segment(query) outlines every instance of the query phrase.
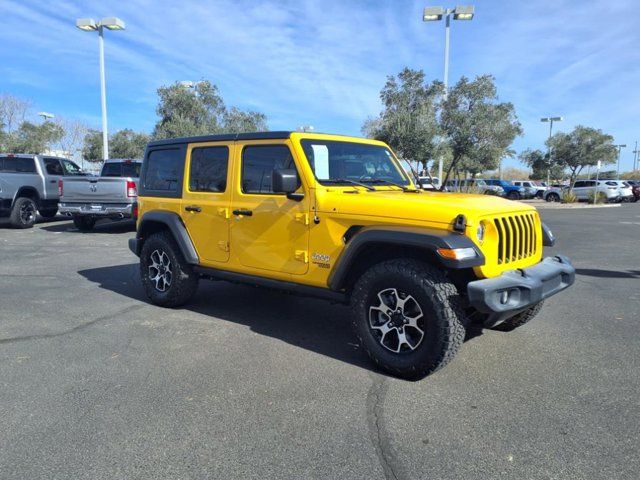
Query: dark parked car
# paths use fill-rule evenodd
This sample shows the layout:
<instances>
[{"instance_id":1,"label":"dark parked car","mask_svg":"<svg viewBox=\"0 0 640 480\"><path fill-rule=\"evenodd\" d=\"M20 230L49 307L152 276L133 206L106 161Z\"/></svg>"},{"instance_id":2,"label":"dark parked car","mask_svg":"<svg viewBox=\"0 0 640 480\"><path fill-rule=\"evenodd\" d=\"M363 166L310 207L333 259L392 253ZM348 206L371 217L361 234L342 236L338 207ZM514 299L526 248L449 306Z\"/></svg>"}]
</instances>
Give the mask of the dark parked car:
<instances>
[{"instance_id":1,"label":"dark parked car","mask_svg":"<svg viewBox=\"0 0 640 480\"><path fill-rule=\"evenodd\" d=\"M528 195L524 187L520 187L513 184L511 181L495 179L485 179L486 184L491 185L499 186L503 188L505 197L512 200L520 200L524 198L530 198L534 195Z\"/></svg>"},{"instance_id":2,"label":"dark parked car","mask_svg":"<svg viewBox=\"0 0 640 480\"><path fill-rule=\"evenodd\" d=\"M626 182L632 189L632 190L634 197L629 201L633 202L637 202L640 198L640 180L627 180Z\"/></svg>"}]
</instances>

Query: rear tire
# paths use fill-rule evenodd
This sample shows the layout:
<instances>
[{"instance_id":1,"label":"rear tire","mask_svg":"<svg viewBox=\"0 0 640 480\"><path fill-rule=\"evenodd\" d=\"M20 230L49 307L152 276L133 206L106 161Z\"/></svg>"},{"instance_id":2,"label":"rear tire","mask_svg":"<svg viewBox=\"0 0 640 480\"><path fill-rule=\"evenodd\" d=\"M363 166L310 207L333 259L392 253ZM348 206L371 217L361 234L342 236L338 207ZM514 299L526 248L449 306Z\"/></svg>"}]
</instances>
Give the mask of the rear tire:
<instances>
[{"instance_id":1,"label":"rear tire","mask_svg":"<svg viewBox=\"0 0 640 480\"><path fill-rule=\"evenodd\" d=\"M548 202L558 202L560 201L560 197L559 194L555 193L549 193L546 197L545 201L546 200Z\"/></svg>"},{"instance_id":2,"label":"rear tire","mask_svg":"<svg viewBox=\"0 0 640 480\"><path fill-rule=\"evenodd\" d=\"M47 209L39 210L39 214L44 218L49 220L54 218L57 214L58 211L56 207L56 209Z\"/></svg>"},{"instance_id":3,"label":"rear tire","mask_svg":"<svg viewBox=\"0 0 640 480\"><path fill-rule=\"evenodd\" d=\"M521 326L527 323L535 317L540 311L545 301L541 301L533 306L495 326L493 329L499 331L508 332L512 331Z\"/></svg>"},{"instance_id":4,"label":"rear tire","mask_svg":"<svg viewBox=\"0 0 640 480\"><path fill-rule=\"evenodd\" d=\"M14 203L14 205L10 215L10 224L13 228L22 229L32 228L35 223L36 219L37 206L33 199L26 197L19 197Z\"/></svg>"},{"instance_id":5,"label":"rear tire","mask_svg":"<svg viewBox=\"0 0 640 480\"><path fill-rule=\"evenodd\" d=\"M521 199L521 195L519 193L515 191L512 191L508 193L507 198L511 200L519 200Z\"/></svg>"},{"instance_id":6,"label":"rear tire","mask_svg":"<svg viewBox=\"0 0 640 480\"><path fill-rule=\"evenodd\" d=\"M190 300L197 290L199 280L191 265L186 262L177 244L169 232L160 232L152 235L145 241L140 254L140 274L145 292L152 303L165 307L178 307Z\"/></svg>"},{"instance_id":7,"label":"rear tire","mask_svg":"<svg viewBox=\"0 0 640 480\"><path fill-rule=\"evenodd\" d=\"M79 231L83 232L87 232L91 231L94 227L96 222L96 218L81 216L73 216L73 222L75 226Z\"/></svg>"},{"instance_id":8,"label":"rear tire","mask_svg":"<svg viewBox=\"0 0 640 480\"><path fill-rule=\"evenodd\" d=\"M444 276L443 272L425 263L410 259L396 259L383 262L368 269L355 284L352 294L353 327L362 347L378 366L389 373L407 379L418 380L445 366L454 357L465 338L464 317L457 288Z\"/></svg>"}]
</instances>

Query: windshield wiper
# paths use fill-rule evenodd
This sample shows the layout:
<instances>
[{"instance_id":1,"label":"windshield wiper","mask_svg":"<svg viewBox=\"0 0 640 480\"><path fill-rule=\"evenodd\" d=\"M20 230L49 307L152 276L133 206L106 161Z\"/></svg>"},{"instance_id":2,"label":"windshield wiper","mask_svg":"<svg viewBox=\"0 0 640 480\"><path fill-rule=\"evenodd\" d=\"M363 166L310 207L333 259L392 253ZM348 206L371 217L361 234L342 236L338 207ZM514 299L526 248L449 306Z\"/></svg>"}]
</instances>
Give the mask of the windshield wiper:
<instances>
[{"instance_id":1,"label":"windshield wiper","mask_svg":"<svg viewBox=\"0 0 640 480\"><path fill-rule=\"evenodd\" d=\"M376 189L369 185L367 185L363 183L348 179L339 178L337 179L324 180L325 183L345 183L360 186L370 191L376 191Z\"/></svg>"},{"instance_id":2,"label":"windshield wiper","mask_svg":"<svg viewBox=\"0 0 640 480\"><path fill-rule=\"evenodd\" d=\"M367 181L374 184L381 183L393 186L400 188L404 192L419 192L419 190L415 189L411 189L407 187L391 181L383 179L375 179Z\"/></svg>"}]
</instances>

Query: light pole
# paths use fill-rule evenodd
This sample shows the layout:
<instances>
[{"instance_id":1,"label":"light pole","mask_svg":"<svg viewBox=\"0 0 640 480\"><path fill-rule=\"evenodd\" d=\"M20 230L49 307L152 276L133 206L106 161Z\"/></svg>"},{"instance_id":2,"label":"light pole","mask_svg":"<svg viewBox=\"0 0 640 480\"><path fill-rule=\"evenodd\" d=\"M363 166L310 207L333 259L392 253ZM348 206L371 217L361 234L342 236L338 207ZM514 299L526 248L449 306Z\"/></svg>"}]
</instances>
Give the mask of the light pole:
<instances>
[{"instance_id":1,"label":"light pole","mask_svg":"<svg viewBox=\"0 0 640 480\"><path fill-rule=\"evenodd\" d=\"M620 178L620 162L621 150L622 148L626 148L626 144L615 144L614 147L616 147L618 150L617 163L617 180L621 179Z\"/></svg>"},{"instance_id":2,"label":"light pole","mask_svg":"<svg viewBox=\"0 0 640 480\"><path fill-rule=\"evenodd\" d=\"M101 92L102 125L103 145L103 159L109 159L108 144L107 115L106 98L105 66L104 65L104 39L103 34L104 28L111 30L125 30L125 24L122 20L116 17L104 17L99 23L90 18L86 18L76 19L76 27L84 31L97 31L99 35L99 58L100 70Z\"/></svg>"},{"instance_id":3,"label":"light pole","mask_svg":"<svg viewBox=\"0 0 640 480\"><path fill-rule=\"evenodd\" d=\"M545 117L540 119L541 122L550 122L548 149L548 162L547 183L547 187L550 187L550 179L551 157L551 146L550 142L552 135L553 123L558 122L563 120L563 117Z\"/></svg>"},{"instance_id":4,"label":"light pole","mask_svg":"<svg viewBox=\"0 0 640 480\"><path fill-rule=\"evenodd\" d=\"M635 172L637 169L638 152L639 153L640 153L640 151L638 151L638 143L639 142L635 141L635 148L633 152L634 154L633 171Z\"/></svg>"},{"instance_id":5,"label":"light pole","mask_svg":"<svg viewBox=\"0 0 640 480\"><path fill-rule=\"evenodd\" d=\"M474 15L474 6L457 6L454 8L446 8L439 6L433 7L425 7L423 13L423 22L439 21L445 18L445 39L444 62L444 74L443 78L444 88L444 96L446 100L448 90L449 56L450 32L450 21L452 15L454 20L458 20L469 21L473 19ZM443 176L443 159L441 154L439 159L438 168L438 178L442 188Z\"/></svg>"}]
</instances>

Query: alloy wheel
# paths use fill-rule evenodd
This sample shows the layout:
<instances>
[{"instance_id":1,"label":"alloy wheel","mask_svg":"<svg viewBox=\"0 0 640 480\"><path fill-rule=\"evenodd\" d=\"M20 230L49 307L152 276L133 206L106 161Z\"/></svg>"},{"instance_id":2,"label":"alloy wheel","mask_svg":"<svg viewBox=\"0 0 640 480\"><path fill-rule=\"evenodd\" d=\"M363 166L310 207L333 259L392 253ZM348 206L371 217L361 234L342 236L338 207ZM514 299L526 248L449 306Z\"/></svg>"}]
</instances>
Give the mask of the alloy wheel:
<instances>
[{"instance_id":1,"label":"alloy wheel","mask_svg":"<svg viewBox=\"0 0 640 480\"><path fill-rule=\"evenodd\" d=\"M33 222L35 218L36 212L35 206L32 201L28 201L23 203L20 207L20 219L23 224L27 224Z\"/></svg>"},{"instance_id":2,"label":"alloy wheel","mask_svg":"<svg viewBox=\"0 0 640 480\"><path fill-rule=\"evenodd\" d=\"M415 350L423 341L425 333L424 317L422 309L414 297L395 288L380 290L369 309L369 323L371 331L374 336L385 349L398 354L409 353Z\"/></svg>"},{"instance_id":3,"label":"alloy wheel","mask_svg":"<svg viewBox=\"0 0 640 480\"><path fill-rule=\"evenodd\" d=\"M170 287L172 279L172 275L171 262L168 256L164 251L157 249L152 252L150 256L151 264L148 268L148 277L156 289L161 292L165 292Z\"/></svg>"}]
</instances>

